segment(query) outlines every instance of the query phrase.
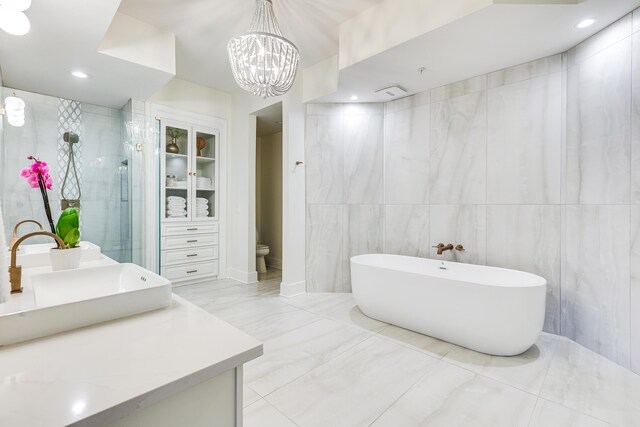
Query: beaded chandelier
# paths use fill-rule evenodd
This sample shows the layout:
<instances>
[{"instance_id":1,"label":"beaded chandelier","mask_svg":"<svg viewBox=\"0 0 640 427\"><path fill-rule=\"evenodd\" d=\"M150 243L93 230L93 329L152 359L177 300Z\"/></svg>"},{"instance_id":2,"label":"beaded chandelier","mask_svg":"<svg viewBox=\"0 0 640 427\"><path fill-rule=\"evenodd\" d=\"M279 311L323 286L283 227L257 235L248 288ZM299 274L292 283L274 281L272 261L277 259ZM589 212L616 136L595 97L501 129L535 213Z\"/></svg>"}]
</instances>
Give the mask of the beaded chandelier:
<instances>
[{"instance_id":1,"label":"beaded chandelier","mask_svg":"<svg viewBox=\"0 0 640 427\"><path fill-rule=\"evenodd\" d=\"M249 31L233 38L229 41L227 49L232 70L235 80L242 89L264 98L283 95L291 88L296 76L299 60L299 52L295 45L283 37L275 16L271 0L256 0L256 10Z\"/></svg>"}]
</instances>

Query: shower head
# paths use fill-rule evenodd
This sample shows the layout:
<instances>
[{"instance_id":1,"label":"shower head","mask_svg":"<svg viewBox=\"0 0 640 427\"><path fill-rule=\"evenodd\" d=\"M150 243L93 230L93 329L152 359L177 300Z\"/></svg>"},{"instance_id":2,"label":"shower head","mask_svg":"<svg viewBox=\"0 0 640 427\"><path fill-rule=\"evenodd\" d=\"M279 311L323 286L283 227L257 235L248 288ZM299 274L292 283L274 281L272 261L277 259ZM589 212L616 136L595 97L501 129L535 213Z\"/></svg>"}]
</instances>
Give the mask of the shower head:
<instances>
[{"instance_id":1,"label":"shower head","mask_svg":"<svg viewBox=\"0 0 640 427\"><path fill-rule=\"evenodd\" d=\"M79 137L76 133L72 132L65 132L63 135L63 140L72 144L78 143L79 141Z\"/></svg>"}]
</instances>

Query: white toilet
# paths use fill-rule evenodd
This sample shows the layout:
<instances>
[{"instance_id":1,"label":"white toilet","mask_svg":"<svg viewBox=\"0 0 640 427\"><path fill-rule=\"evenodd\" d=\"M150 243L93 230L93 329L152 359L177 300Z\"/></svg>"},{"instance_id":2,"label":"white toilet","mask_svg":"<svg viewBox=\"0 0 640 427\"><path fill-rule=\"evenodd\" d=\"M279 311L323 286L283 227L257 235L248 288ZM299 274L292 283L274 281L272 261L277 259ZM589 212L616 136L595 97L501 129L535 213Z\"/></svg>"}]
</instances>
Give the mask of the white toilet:
<instances>
[{"instance_id":1,"label":"white toilet","mask_svg":"<svg viewBox=\"0 0 640 427\"><path fill-rule=\"evenodd\" d=\"M256 264L257 272L262 274L267 272L266 264L265 260L265 256L269 254L269 245L257 244L256 247ZM259 235L256 229L256 241L259 242Z\"/></svg>"}]
</instances>

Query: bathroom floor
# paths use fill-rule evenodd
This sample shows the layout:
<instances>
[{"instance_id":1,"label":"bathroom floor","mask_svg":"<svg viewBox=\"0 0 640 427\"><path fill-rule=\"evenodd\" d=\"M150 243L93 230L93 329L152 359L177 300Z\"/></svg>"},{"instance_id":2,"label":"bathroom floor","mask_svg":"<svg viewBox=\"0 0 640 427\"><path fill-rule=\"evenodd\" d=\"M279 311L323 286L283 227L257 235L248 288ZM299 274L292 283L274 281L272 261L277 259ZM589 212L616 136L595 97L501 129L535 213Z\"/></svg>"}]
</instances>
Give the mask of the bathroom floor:
<instances>
[{"instance_id":1,"label":"bathroom floor","mask_svg":"<svg viewBox=\"0 0 640 427\"><path fill-rule=\"evenodd\" d=\"M245 426L391 426L395 427L472 425L477 426L638 426L640 422L640 377L604 358L565 338L544 333L535 346L523 355L510 358L488 356L368 318L359 311L351 294L307 294L288 299L279 296L279 278L246 286L230 280L176 288L176 293L264 342L264 356L247 364L244 372Z\"/></svg>"}]
</instances>

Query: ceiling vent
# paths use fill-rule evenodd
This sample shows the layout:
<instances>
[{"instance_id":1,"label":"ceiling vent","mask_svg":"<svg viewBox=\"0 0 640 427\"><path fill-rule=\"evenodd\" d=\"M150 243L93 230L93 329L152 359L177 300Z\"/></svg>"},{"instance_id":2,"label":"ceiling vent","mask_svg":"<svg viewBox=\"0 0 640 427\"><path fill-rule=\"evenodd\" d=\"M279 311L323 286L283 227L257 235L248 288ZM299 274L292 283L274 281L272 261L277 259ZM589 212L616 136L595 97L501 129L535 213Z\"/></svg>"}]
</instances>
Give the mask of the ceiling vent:
<instances>
[{"instance_id":1,"label":"ceiling vent","mask_svg":"<svg viewBox=\"0 0 640 427\"><path fill-rule=\"evenodd\" d=\"M407 94L407 91L401 87L397 85L393 85L395 86L390 86L376 91L375 93L378 95L382 95L386 97L393 98L399 97Z\"/></svg>"}]
</instances>

